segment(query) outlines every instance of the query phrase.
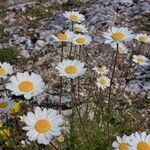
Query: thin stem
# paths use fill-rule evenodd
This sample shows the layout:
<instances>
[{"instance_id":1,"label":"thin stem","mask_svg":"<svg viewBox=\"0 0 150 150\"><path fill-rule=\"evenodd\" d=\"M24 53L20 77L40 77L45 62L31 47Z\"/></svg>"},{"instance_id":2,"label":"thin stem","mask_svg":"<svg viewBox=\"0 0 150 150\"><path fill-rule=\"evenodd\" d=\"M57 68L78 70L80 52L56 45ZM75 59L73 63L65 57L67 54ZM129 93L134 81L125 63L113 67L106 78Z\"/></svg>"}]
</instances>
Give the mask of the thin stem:
<instances>
[{"instance_id":1,"label":"thin stem","mask_svg":"<svg viewBox=\"0 0 150 150\"><path fill-rule=\"evenodd\" d=\"M74 96L73 92L74 94L73 80L72 78L71 81L71 105L72 111L70 123L70 136L71 146L73 150L75 146L74 143L74 142L75 136L74 138L75 133L74 124L74 112L75 114L74 109Z\"/></svg>"},{"instance_id":2,"label":"thin stem","mask_svg":"<svg viewBox=\"0 0 150 150\"><path fill-rule=\"evenodd\" d=\"M61 63L63 61L63 57L64 49L64 42L62 42L61 47Z\"/></svg>"},{"instance_id":3,"label":"thin stem","mask_svg":"<svg viewBox=\"0 0 150 150\"><path fill-rule=\"evenodd\" d=\"M62 96L63 82L62 77L60 77L60 93L59 106L59 112L61 115L62 105ZM61 63L63 60L63 55L64 51L63 53L64 49L64 42L62 42L61 49Z\"/></svg>"},{"instance_id":4,"label":"thin stem","mask_svg":"<svg viewBox=\"0 0 150 150\"><path fill-rule=\"evenodd\" d=\"M76 100L74 88L73 84L73 80L71 81L72 87L72 91L74 95L73 97L74 97L73 107L75 107L78 114L78 115L80 122L81 125L83 130L84 130L85 136L86 137L88 142L90 142L90 140L87 133L86 128L83 122L82 117L80 113L80 111L77 105Z\"/></svg>"},{"instance_id":5,"label":"thin stem","mask_svg":"<svg viewBox=\"0 0 150 150\"><path fill-rule=\"evenodd\" d=\"M58 149L51 141L50 144L55 150L59 150Z\"/></svg>"},{"instance_id":6,"label":"thin stem","mask_svg":"<svg viewBox=\"0 0 150 150\"><path fill-rule=\"evenodd\" d=\"M6 87L5 87L3 78L1 78L2 85L5 93L8 98L9 96L6 90Z\"/></svg>"},{"instance_id":7,"label":"thin stem","mask_svg":"<svg viewBox=\"0 0 150 150\"><path fill-rule=\"evenodd\" d=\"M6 133L3 129L1 129L4 134L5 135L7 139L9 139L10 142L16 144L16 142L15 140L13 141ZM15 144L16 149L17 147Z\"/></svg>"},{"instance_id":8,"label":"thin stem","mask_svg":"<svg viewBox=\"0 0 150 150\"><path fill-rule=\"evenodd\" d=\"M80 100L80 77L78 77L78 103ZM82 48L80 44L79 49L79 61L81 58L81 48Z\"/></svg>"},{"instance_id":9,"label":"thin stem","mask_svg":"<svg viewBox=\"0 0 150 150\"><path fill-rule=\"evenodd\" d=\"M79 61L81 58L81 54L82 46L80 44L79 49Z\"/></svg>"},{"instance_id":10,"label":"thin stem","mask_svg":"<svg viewBox=\"0 0 150 150\"><path fill-rule=\"evenodd\" d=\"M71 48L70 46L69 56L67 57L71 58L72 51L73 47L73 43L71 41ZM74 29L74 22L72 20L72 32Z\"/></svg>"},{"instance_id":11,"label":"thin stem","mask_svg":"<svg viewBox=\"0 0 150 150\"><path fill-rule=\"evenodd\" d=\"M108 135L107 133L108 137L108 143L110 140L110 108L111 96L112 88L113 80L115 72L116 65L117 63L118 53L119 43L117 43L117 47L116 54L115 58L114 63L112 74L110 84L109 90L108 103L108 118L107 125Z\"/></svg>"}]
</instances>

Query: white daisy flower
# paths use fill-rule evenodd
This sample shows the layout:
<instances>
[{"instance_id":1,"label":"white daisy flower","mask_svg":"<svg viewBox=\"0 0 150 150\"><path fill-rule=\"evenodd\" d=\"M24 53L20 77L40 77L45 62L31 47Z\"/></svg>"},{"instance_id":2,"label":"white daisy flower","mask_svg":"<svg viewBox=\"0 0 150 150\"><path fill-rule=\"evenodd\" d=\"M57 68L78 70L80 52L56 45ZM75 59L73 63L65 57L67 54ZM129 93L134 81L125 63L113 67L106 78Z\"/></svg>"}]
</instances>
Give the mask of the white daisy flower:
<instances>
[{"instance_id":1,"label":"white daisy flower","mask_svg":"<svg viewBox=\"0 0 150 150\"><path fill-rule=\"evenodd\" d=\"M140 133L136 132L137 133L131 134L129 144L129 150L150 150L150 134L147 135L145 132Z\"/></svg>"},{"instance_id":2,"label":"white daisy flower","mask_svg":"<svg viewBox=\"0 0 150 150\"><path fill-rule=\"evenodd\" d=\"M4 63L0 63L0 78L6 78L7 75L9 74L9 75L13 73L13 67L9 64L5 62Z\"/></svg>"},{"instance_id":3,"label":"white daisy flower","mask_svg":"<svg viewBox=\"0 0 150 150\"><path fill-rule=\"evenodd\" d=\"M98 74L105 75L108 73L109 69L108 70L105 66L102 66L98 67L94 67L93 70L95 70Z\"/></svg>"},{"instance_id":4,"label":"white daisy flower","mask_svg":"<svg viewBox=\"0 0 150 150\"><path fill-rule=\"evenodd\" d=\"M6 113L13 107L14 101L9 98L5 97L6 98L1 98L0 101L0 112Z\"/></svg>"},{"instance_id":5,"label":"white daisy flower","mask_svg":"<svg viewBox=\"0 0 150 150\"><path fill-rule=\"evenodd\" d=\"M68 30L64 33L60 33L55 36L53 34L52 36L55 40L61 42L59 41L64 42L71 42L72 38L74 37L74 33Z\"/></svg>"},{"instance_id":6,"label":"white daisy flower","mask_svg":"<svg viewBox=\"0 0 150 150\"><path fill-rule=\"evenodd\" d=\"M129 146L128 143L130 139L128 136L124 135L122 138L118 136L116 138L117 140L113 142L112 147L113 145L114 150L129 150Z\"/></svg>"},{"instance_id":7,"label":"white daisy flower","mask_svg":"<svg viewBox=\"0 0 150 150\"><path fill-rule=\"evenodd\" d=\"M140 65L147 65L148 58L144 57L146 56L138 55L133 55L133 59L132 59L134 62L139 64Z\"/></svg>"},{"instance_id":8,"label":"white daisy flower","mask_svg":"<svg viewBox=\"0 0 150 150\"><path fill-rule=\"evenodd\" d=\"M10 79L11 82L6 85L6 88L10 90L12 94L17 95L15 96L25 95L23 96L27 99L31 99L33 97L38 95L43 92L44 85L45 85L40 75L34 74L36 73L31 73L31 75L27 72L23 72L25 73L17 73L17 75L16 76L12 76Z\"/></svg>"},{"instance_id":9,"label":"white daisy flower","mask_svg":"<svg viewBox=\"0 0 150 150\"><path fill-rule=\"evenodd\" d=\"M100 88L103 90L110 86L110 79L108 77L104 76L101 76L97 78L97 82L96 83L99 89Z\"/></svg>"},{"instance_id":10,"label":"white daisy flower","mask_svg":"<svg viewBox=\"0 0 150 150\"><path fill-rule=\"evenodd\" d=\"M85 25L79 24L75 24L74 27L74 31L82 33L87 33L88 31L88 30Z\"/></svg>"},{"instance_id":11,"label":"white daisy flower","mask_svg":"<svg viewBox=\"0 0 150 150\"><path fill-rule=\"evenodd\" d=\"M44 108L43 111L40 107L36 107L34 113L30 112L28 112L26 118L25 116L25 120L26 126L22 129L28 131L26 135L27 135L29 140L32 141L36 141L36 139L39 144L43 144L47 145L50 144L51 139L55 136L59 136L61 133L61 126L63 125L64 121L62 115L58 114L57 115L57 111L53 109L48 109Z\"/></svg>"},{"instance_id":12,"label":"white daisy flower","mask_svg":"<svg viewBox=\"0 0 150 150\"><path fill-rule=\"evenodd\" d=\"M121 43L122 42L118 43L118 49L119 53L127 53L128 51L127 47L123 44ZM111 45L116 51L117 49L117 44L116 43L112 43Z\"/></svg>"},{"instance_id":13,"label":"white daisy flower","mask_svg":"<svg viewBox=\"0 0 150 150\"><path fill-rule=\"evenodd\" d=\"M58 64L56 68L58 71L60 75L60 76L64 76L68 78L72 78L73 79L84 74L85 74L86 68L84 68L85 64L80 62L79 60L63 60L62 62Z\"/></svg>"},{"instance_id":14,"label":"white daisy flower","mask_svg":"<svg viewBox=\"0 0 150 150\"><path fill-rule=\"evenodd\" d=\"M92 39L89 35L76 34L73 38L72 41L75 45L87 45L91 43Z\"/></svg>"},{"instance_id":15,"label":"white daisy flower","mask_svg":"<svg viewBox=\"0 0 150 150\"><path fill-rule=\"evenodd\" d=\"M136 39L142 42L146 43L150 43L150 36L149 36L146 34L137 34L136 37Z\"/></svg>"},{"instance_id":16,"label":"white daisy flower","mask_svg":"<svg viewBox=\"0 0 150 150\"><path fill-rule=\"evenodd\" d=\"M112 28L107 31L109 32L104 32L103 35L106 39L105 43L119 42L124 41L130 41L135 37L132 35L132 31L129 31L128 28L120 27L122 28L113 27Z\"/></svg>"},{"instance_id":17,"label":"white daisy flower","mask_svg":"<svg viewBox=\"0 0 150 150\"><path fill-rule=\"evenodd\" d=\"M65 12L63 15L71 21L76 22L80 22L85 20L85 19L84 15L83 15L78 12L72 11L70 12Z\"/></svg>"}]
</instances>

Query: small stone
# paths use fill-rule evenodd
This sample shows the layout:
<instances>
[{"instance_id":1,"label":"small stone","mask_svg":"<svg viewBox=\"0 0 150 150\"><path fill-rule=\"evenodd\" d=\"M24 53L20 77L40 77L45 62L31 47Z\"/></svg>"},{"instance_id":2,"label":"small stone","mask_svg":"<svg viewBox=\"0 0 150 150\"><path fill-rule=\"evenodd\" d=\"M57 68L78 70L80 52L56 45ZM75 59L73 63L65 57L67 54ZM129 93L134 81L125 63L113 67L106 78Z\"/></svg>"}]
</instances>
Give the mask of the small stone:
<instances>
[{"instance_id":1,"label":"small stone","mask_svg":"<svg viewBox=\"0 0 150 150\"><path fill-rule=\"evenodd\" d=\"M21 30L21 27L15 26L17 27L9 27L4 29L4 34L9 35L17 33Z\"/></svg>"},{"instance_id":2,"label":"small stone","mask_svg":"<svg viewBox=\"0 0 150 150\"><path fill-rule=\"evenodd\" d=\"M36 41L37 46L42 47L44 47L45 46L45 42L41 40L37 40L37 43Z\"/></svg>"},{"instance_id":3,"label":"small stone","mask_svg":"<svg viewBox=\"0 0 150 150\"><path fill-rule=\"evenodd\" d=\"M29 58L30 56L29 52L25 50L21 50L23 51L20 51L20 55L24 57L25 58Z\"/></svg>"}]
</instances>

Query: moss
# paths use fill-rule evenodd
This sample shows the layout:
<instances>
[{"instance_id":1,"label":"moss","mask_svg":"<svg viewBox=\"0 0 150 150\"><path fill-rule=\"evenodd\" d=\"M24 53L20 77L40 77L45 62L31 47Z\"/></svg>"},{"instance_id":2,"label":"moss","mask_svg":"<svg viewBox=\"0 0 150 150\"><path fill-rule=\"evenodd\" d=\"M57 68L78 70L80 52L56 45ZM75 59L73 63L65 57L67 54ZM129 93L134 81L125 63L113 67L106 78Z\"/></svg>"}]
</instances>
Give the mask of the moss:
<instances>
[{"instance_id":1,"label":"moss","mask_svg":"<svg viewBox=\"0 0 150 150\"><path fill-rule=\"evenodd\" d=\"M17 63L18 61L17 55L17 51L14 49L10 47L6 48L0 49L0 62L7 62L13 64Z\"/></svg>"},{"instance_id":2,"label":"moss","mask_svg":"<svg viewBox=\"0 0 150 150\"><path fill-rule=\"evenodd\" d=\"M46 17L47 16L51 15L51 11L49 10L47 13L43 7L37 7L32 10L31 11L31 16L38 18L35 20L39 20Z\"/></svg>"},{"instance_id":3,"label":"moss","mask_svg":"<svg viewBox=\"0 0 150 150\"><path fill-rule=\"evenodd\" d=\"M82 4L83 3L79 0L68 0L68 2L63 5L73 8L80 7Z\"/></svg>"}]
</instances>

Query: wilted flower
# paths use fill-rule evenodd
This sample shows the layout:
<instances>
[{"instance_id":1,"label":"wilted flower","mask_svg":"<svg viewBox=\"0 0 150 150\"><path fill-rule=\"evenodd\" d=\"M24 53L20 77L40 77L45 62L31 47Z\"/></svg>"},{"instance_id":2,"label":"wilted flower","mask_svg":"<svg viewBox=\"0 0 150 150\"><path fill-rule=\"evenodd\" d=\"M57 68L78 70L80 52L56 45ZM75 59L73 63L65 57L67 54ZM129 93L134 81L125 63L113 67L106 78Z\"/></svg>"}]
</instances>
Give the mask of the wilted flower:
<instances>
[{"instance_id":1,"label":"wilted flower","mask_svg":"<svg viewBox=\"0 0 150 150\"><path fill-rule=\"evenodd\" d=\"M12 109L9 111L12 113L19 113L20 111L21 105L21 101L17 102L14 102Z\"/></svg>"},{"instance_id":2,"label":"wilted flower","mask_svg":"<svg viewBox=\"0 0 150 150\"><path fill-rule=\"evenodd\" d=\"M64 142L65 137L62 135L60 135L57 139L57 141L61 143Z\"/></svg>"}]
</instances>

